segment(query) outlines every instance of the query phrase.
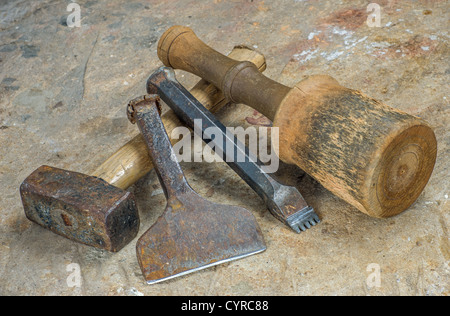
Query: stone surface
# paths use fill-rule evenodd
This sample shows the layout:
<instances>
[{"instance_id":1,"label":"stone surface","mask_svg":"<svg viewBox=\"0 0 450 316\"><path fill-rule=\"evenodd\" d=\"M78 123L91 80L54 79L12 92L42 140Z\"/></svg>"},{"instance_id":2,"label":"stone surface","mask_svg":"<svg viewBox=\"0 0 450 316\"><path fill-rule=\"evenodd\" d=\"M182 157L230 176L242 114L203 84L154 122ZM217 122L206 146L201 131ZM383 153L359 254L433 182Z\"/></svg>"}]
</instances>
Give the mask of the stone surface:
<instances>
[{"instance_id":1,"label":"stone surface","mask_svg":"<svg viewBox=\"0 0 450 316\"><path fill-rule=\"evenodd\" d=\"M449 196L450 97L449 92L449 3L443 0L427 1L380 0L382 25L373 28L367 25L367 1L302 1L298 0L254 1L217 0L137 1L112 0L108 1L76 1L81 7L81 28L67 27L67 1L45 0L41 1L7 0L0 4L0 186L0 295L439 295L450 295ZM125 114L125 105L131 99L145 93L145 80L160 64L156 54L156 43L164 31L174 24L190 26L208 44L225 54L238 44L254 46L268 58L266 75L287 85L293 85L308 75L324 73L334 76L342 85L357 89L392 106L425 119L435 128L439 147L437 164L429 184L415 204L405 214L386 220L370 218L333 196L315 181L295 167L283 165L278 175L287 182L297 186L322 218L323 223L300 235L294 234L271 216L255 193L223 163L182 163L188 180L195 190L213 201L246 207L254 213L264 233L268 248L265 253L153 286L144 283L135 254L135 241L115 255L77 244L46 231L26 219L20 202L19 185L33 170L43 164L88 173L137 133L137 127L129 124ZM141 212L141 233L149 228L164 209L165 201L156 174L152 172L130 189L137 195ZM244 105L233 105L221 111L220 118L228 125L268 125L265 119ZM179 80L190 88L198 79L189 73L177 72ZM73 286L75 268L79 266L82 280L81 286ZM376 269L380 269L381 284L371 283Z\"/></svg>"}]
</instances>

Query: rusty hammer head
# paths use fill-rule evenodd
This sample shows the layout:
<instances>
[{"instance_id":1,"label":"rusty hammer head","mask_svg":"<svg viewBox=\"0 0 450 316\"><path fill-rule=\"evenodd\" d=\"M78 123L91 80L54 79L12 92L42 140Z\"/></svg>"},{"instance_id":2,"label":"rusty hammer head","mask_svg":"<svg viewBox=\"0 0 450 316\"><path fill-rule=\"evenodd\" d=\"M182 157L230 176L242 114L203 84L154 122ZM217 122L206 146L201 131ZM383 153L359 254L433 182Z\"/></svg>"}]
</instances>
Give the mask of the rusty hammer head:
<instances>
[{"instance_id":1,"label":"rusty hammer head","mask_svg":"<svg viewBox=\"0 0 450 316\"><path fill-rule=\"evenodd\" d=\"M132 194L109 184L102 179L78 173L46 166L42 166L32 173L21 185L20 191L25 212L28 219L64 237L87 245L113 252L117 252L130 242L138 233L140 221L136 203Z\"/></svg>"}]
</instances>

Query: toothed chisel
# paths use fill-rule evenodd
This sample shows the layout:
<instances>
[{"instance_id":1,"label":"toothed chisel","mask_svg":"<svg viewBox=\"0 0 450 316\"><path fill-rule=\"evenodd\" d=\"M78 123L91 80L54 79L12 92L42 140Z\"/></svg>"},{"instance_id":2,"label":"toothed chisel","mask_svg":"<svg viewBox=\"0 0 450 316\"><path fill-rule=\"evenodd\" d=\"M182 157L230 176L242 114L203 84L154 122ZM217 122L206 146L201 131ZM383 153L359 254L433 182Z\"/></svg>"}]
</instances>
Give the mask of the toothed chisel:
<instances>
[{"instance_id":1,"label":"toothed chisel","mask_svg":"<svg viewBox=\"0 0 450 316\"><path fill-rule=\"evenodd\" d=\"M227 132L227 128L216 118L187 90L176 80L173 69L166 67L161 67L148 79L147 88L149 94L158 94L161 98L178 116L189 127L200 133L204 141L212 146L216 153L221 153L226 156L223 160L262 198L273 215L298 233L304 231L320 222L319 218L312 208L306 202L298 190L294 187L281 184L263 170L263 164L257 159L251 159L249 149L234 136ZM207 136L206 131L211 128L221 134L212 139L211 135ZM195 120L201 120L201 125L194 129ZM225 141L215 141L220 139Z\"/></svg>"}]
</instances>

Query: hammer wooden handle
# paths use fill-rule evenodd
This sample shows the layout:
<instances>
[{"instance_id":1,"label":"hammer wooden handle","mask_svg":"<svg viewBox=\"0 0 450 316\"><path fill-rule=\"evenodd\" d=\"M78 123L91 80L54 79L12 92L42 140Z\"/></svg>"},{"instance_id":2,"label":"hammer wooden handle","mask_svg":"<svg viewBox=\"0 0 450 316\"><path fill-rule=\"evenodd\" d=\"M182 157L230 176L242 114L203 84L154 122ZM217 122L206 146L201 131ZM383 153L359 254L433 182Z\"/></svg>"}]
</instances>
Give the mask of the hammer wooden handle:
<instances>
[{"instance_id":1,"label":"hammer wooden handle","mask_svg":"<svg viewBox=\"0 0 450 316\"><path fill-rule=\"evenodd\" d=\"M128 188L153 169L153 165L148 154L147 147L141 134L139 134L116 152L92 173L92 175L101 178L111 184L122 189ZM202 79L190 92L205 106L213 112L216 112L228 103L221 92L213 85ZM233 49L229 56L236 60L245 60L254 63L259 71L264 71L266 67L265 59L263 55L247 47L239 46ZM162 119L168 134L175 128L183 125L173 111L169 110L162 115ZM173 143L177 142L172 140Z\"/></svg>"},{"instance_id":2,"label":"hammer wooden handle","mask_svg":"<svg viewBox=\"0 0 450 316\"><path fill-rule=\"evenodd\" d=\"M199 40L192 30L186 27L174 26L164 33L158 44L158 56L166 66L186 70L210 81L222 89L225 96L231 101L244 103L251 106L267 116L280 130L280 158L285 162L295 164L319 181L324 187L368 215L375 217L389 217L403 212L417 199L430 178L436 159L437 145L434 133L427 123L418 118L392 108L357 91L346 88L329 76L313 76L299 83L293 88L289 88L266 77L260 73L250 64L236 61L222 55Z\"/></svg>"}]
</instances>

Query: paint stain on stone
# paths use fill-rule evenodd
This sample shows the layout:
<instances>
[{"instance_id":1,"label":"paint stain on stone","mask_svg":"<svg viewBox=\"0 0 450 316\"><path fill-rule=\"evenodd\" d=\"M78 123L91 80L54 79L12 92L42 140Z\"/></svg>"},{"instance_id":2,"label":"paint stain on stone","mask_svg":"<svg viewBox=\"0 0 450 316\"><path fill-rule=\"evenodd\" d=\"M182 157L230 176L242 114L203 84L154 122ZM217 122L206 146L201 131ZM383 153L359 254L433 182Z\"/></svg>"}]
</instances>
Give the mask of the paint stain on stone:
<instances>
[{"instance_id":1,"label":"paint stain on stone","mask_svg":"<svg viewBox=\"0 0 450 316\"><path fill-rule=\"evenodd\" d=\"M5 91L17 91L21 88L18 86L7 86L3 87Z\"/></svg>"},{"instance_id":2,"label":"paint stain on stone","mask_svg":"<svg viewBox=\"0 0 450 316\"><path fill-rule=\"evenodd\" d=\"M21 47L22 53L22 57L27 59L37 57L40 51L39 47L32 45L22 45Z\"/></svg>"},{"instance_id":3,"label":"paint stain on stone","mask_svg":"<svg viewBox=\"0 0 450 316\"><path fill-rule=\"evenodd\" d=\"M210 188L205 195L207 198L211 198L214 194L215 192L214 188Z\"/></svg>"},{"instance_id":4,"label":"paint stain on stone","mask_svg":"<svg viewBox=\"0 0 450 316\"><path fill-rule=\"evenodd\" d=\"M63 16L60 18L60 22L59 24L65 27L66 27L68 26L67 21L68 16L67 18L67 16Z\"/></svg>"},{"instance_id":5,"label":"paint stain on stone","mask_svg":"<svg viewBox=\"0 0 450 316\"><path fill-rule=\"evenodd\" d=\"M17 45L15 44L8 44L1 46L0 51L1 52L12 52L16 50L17 49Z\"/></svg>"},{"instance_id":6,"label":"paint stain on stone","mask_svg":"<svg viewBox=\"0 0 450 316\"><path fill-rule=\"evenodd\" d=\"M377 57L384 58L412 58L425 57L433 53L436 49L439 43L430 39L430 38L419 35L417 35L407 40L400 42L389 42L390 45L388 47L379 49L373 52Z\"/></svg>"},{"instance_id":7,"label":"paint stain on stone","mask_svg":"<svg viewBox=\"0 0 450 316\"><path fill-rule=\"evenodd\" d=\"M43 90L37 87L36 87L26 90L19 94L12 100L14 107L19 108L23 107L26 112L30 110L34 113L47 113L47 107L49 103L53 98L53 94L51 90Z\"/></svg>"},{"instance_id":8,"label":"paint stain on stone","mask_svg":"<svg viewBox=\"0 0 450 316\"><path fill-rule=\"evenodd\" d=\"M59 101L59 102L55 104L52 108L55 109L62 107L64 105L62 101Z\"/></svg>"},{"instance_id":9,"label":"paint stain on stone","mask_svg":"<svg viewBox=\"0 0 450 316\"><path fill-rule=\"evenodd\" d=\"M296 62L295 56L296 54L300 54L307 51L312 51L318 48L321 42L314 40L304 39L302 40L295 40L291 41L286 45L285 46L280 48L280 55L283 56L293 56L295 57L291 57L290 62Z\"/></svg>"},{"instance_id":10,"label":"paint stain on stone","mask_svg":"<svg viewBox=\"0 0 450 316\"><path fill-rule=\"evenodd\" d=\"M16 81L18 80L14 78L6 77L8 78L4 78L1 83L1 84L5 85L9 85L8 86L15 82Z\"/></svg>"},{"instance_id":11,"label":"paint stain on stone","mask_svg":"<svg viewBox=\"0 0 450 316\"><path fill-rule=\"evenodd\" d=\"M16 91L20 89L20 86L14 85L12 84L17 81L17 79L8 77L3 79L0 85L3 89L5 91Z\"/></svg>"},{"instance_id":12,"label":"paint stain on stone","mask_svg":"<svg viewBox=\"0 0 450 316\"><path fill-rule=\"evenodd\" d=\"M347 8L333 12L332 14L322 20L321 24L325 25L329 25L338 26L343 29L354 30L364 25L367 20L368 15L366 9Z\"/></svg>"},{"instance_id":13,"label":"paint stain on stone","mask_svg":"<svg viewBox=\"0 0 450 316\"><path fill-rule=\"evenodd\" d=\"M272 122L270 120L260 113L256 111L254 111L253 116L245 118L246 122L252 125L261 126L270 127L272 126Z\"/></svg>"}]
</instances>

